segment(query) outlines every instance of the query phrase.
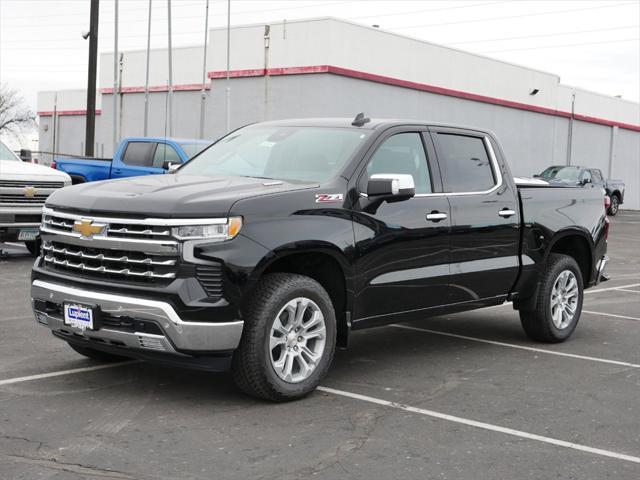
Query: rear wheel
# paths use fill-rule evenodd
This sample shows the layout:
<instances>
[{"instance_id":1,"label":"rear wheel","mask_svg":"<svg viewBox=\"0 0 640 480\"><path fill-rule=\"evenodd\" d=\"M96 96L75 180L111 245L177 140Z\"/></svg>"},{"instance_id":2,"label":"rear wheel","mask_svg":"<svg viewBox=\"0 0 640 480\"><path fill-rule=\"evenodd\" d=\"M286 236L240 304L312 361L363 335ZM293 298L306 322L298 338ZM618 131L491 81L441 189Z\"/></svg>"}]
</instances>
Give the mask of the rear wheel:
<instances>
[{"instance_id":1,"label":"rear wheel","mask_svg":"<svg viewBox=\"0 0 640 480\"><path fill-rule=\"evenodd\" d=\"M618 213L620 204L620 199L618 195L614 194L613 194L610 199L610 204L609 208L608 213L610 216L614 216Z\"/></svg>"},{"instance_id":2,"label":"rear wheel","mask_svg":"<svg viewBox=\"0 0 640 480\"><path fill-rule=\"evenodd\" d=\"M82 355L93 360L104 362L114 362L126 360L129 358L121 356L104 352L87 347L75 345L76 344L69 343L69 345L73 350Z\"/></svg>"},{"instance_id":3,"label":"rear wheel","mask_svg":"<svg viewBox=\"0 0 640 480\"><path fill-rule=\"evenodd\" d=\"M33 257L37 257L39 255L41 246L41 239L39 238L33 241L26 241L24 242L26 247L30 253Z\"/></svg>"},{"instance_id":4,"label":"rear wheel","mask_svg":"<svg viewBox=\"0 0 640 480\"><path fill-rule=\"evenodd\" d=\"M246 309L244 328L240 345L234 355L232 370L235 381L239 388L251 395L273 401L286 401L301 398L315 389L328 370L334 353L336 336L336 322L334 309L330 297L321 285L311 278L297 274L275 273L266 276L260 281Z\"/></svg>"},{"instance_id":5,"label":"rear wheel","mask_svg":"<svg viewBox=\"0 0 640 480\"><path fill-rule=\"evenodd\" d=\"M520 315L522 326L529 337L537 341L554 343L561 342L570 337L577 325L581 314L583 295L583 282L581 272L575 260L567 255L551 254L548 260L547 267L539 286L535 310L521 310Z\"/></svg>"}]
</instances>

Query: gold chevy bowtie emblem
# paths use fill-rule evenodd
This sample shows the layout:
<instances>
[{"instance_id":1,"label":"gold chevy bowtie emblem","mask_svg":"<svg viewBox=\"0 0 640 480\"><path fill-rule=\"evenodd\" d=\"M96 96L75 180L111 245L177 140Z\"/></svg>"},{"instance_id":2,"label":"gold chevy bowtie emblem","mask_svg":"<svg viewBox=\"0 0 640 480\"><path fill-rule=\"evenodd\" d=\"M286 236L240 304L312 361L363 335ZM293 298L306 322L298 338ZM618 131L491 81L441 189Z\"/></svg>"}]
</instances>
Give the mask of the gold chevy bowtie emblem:
<instances>
[{"instance_id":1,"label":"gold chevy bowtie emblem","mask_svg":"<svg viewBox=\"0 0 640 480\"><path fill-rule=\"evenodd\" d=\"M33 198L36 194L37 193L37 189L35 187L31 186L28 186L24 188L24 193L25 197Z\"/></svg>"},{"instance_id":2,"label":"gold chevy bowtie emblem","mask_svg":"<svg viewBox=\"0 0 640 480\"><path fill-rule=\"evenodd\" d=\"M73 227L73 231L80 233L83 237L90 238L94 235L102 234L106 227L106 224L94 224L93 220L87 219L83 219L75 221Z\"/></svg>"}]
</instances>

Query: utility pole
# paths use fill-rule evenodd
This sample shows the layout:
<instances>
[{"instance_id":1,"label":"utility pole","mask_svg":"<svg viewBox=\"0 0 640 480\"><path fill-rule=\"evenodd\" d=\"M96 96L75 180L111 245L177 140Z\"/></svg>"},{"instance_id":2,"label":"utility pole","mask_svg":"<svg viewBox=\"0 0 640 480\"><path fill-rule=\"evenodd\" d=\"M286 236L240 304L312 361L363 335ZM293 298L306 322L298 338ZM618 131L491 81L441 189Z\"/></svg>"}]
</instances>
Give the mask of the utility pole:
<instances>
[{"instance_id":1,"label":"utility pole","mask_svg":"<svg viewBox=\"0 0 640 480\"><path fill-rule=\"evenodd\" d=\"M87 92L87 107L85 133L85 156L94 156L95 130L96 98L97 51L98 43L99 7L99 0L91 0L90 7L89 53Z\"/></svg>"},{"instance_id":2,"label":"utility pole","mask_svg":"<svg viewBox=\"0 0 640 480\"><path fill-rule=\"evenodd\" d=\"M168 10L168 84L168 99L167 97L168 105L168 128L169 136L172 137L173 135L173 92L172 69L172 52L171 11L171 0L167 0Z\"/></svg>"},{"instance_id":3,"label":"utility pole","mask_svg":"<svg viewBox=\"0 0 640 480\"><path fill-rule=\"evenodd\" d=\"M227 41L226 64L226 123L226 132L229 133L231 128L231 98L230 75L230 35L231 13L231 0L228 0L227 11Z\"/></svg>"},{"instance_id":4,"label":"utility pole","mask_svg":"<svg viewBox=\"0 0 640 480\"><path fill-rule=\"evenodd\" d=\"M199 138L204 139L205 108L206 104L206 76L207 54L208 23L209 13L209 0L206 0L205 26L204 33L204 51L203 58L202 81L201 100L200 119Z\"/></svg>"},{"instance_id":5,"label":"utility pole","mask_svg":"<svg viewBox=\"0 0 640 480\"><path fill-rule=\"evenodd\" d=\"M148 11L148 19L147 40L146 63L145 89L144 110L144 137L148 136L148 126L149 104L149 82L150 60L150 44L151 40L150 36L151 32L152 0L149 0Z\"/></svg>"},{"instance_id":6,"label":"utility pole","mask_svg":"<svg viewBox=\"0 0 640 480\"><path fill-rule=\"evenodd\" d=\"M118 82L119 61L118 56L118 0L115 0L114 11L114 41L113 64L113 113L112 111L113 118L113 136L112 140L113 144L113 155L115 155L118 144L118 134L117 127L118 123L117 108Z\"/></svg>"}]
</instances>

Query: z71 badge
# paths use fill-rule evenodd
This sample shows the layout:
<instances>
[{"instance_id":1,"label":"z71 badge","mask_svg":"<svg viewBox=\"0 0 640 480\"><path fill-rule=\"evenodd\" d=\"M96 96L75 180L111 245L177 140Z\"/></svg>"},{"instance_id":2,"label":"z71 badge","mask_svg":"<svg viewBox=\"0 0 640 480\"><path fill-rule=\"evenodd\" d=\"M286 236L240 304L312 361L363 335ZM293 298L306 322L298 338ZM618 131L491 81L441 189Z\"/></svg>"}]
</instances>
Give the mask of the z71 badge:
<instances>
[{"instance_id":1,"label":"z71 badge","mask_svg":"<svg viewBox=\"0 0 640 480\"><path fill-rule=\"evenodd\" d=\"M316 194L315 197L315 202L318 203L329 203L342 202L343 200L343 194L339 193L340 194Z\"/></svg>"}]
</instances>

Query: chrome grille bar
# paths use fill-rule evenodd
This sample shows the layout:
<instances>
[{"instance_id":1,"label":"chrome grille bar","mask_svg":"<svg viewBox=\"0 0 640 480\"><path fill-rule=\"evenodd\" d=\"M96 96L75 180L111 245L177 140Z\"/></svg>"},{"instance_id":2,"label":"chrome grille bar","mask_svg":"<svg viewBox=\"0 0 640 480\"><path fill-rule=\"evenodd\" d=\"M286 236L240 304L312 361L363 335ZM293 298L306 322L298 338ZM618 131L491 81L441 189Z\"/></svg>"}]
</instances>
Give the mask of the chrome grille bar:
<instances>
[{"instance_id":1,"label":"chrome grille bar","mask_svg":"<svg viewBox=\"0 0 640 480\"><path fill-rule=\"evenodd\" d=\"M81 250L74 250L67 248L69 247L57 248L49 243L44 243L42 248L46 252L58 253L63 255L92 260L135 264L146 265L172 266L176 264L176 260L172 259L164 260L154 260L150 258L139 259L131 258L127 256L113 257L102 254L95 254L95 255L86 253Z\"/></svg>"},{"instance_id":2,"label":"chrome grille bar","mask_svg":"<svg viewBox=\"0 0 640 480\"><path fill-rule=\"evenodd\" d=\"M166 279L175 278L176 274L172 272L162 274L151 271L136 271L128 269L122 269L118 270L109 268L102 266L92 267L83 263L73 263L68 260L61 260L52 256L47 255L43 258L45 262L74 269L92 272L138 277L159 278Z\"/></svg>"}]
</instances>

